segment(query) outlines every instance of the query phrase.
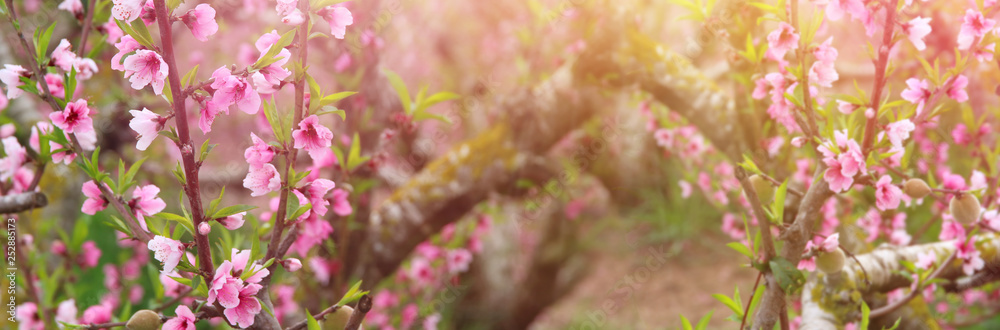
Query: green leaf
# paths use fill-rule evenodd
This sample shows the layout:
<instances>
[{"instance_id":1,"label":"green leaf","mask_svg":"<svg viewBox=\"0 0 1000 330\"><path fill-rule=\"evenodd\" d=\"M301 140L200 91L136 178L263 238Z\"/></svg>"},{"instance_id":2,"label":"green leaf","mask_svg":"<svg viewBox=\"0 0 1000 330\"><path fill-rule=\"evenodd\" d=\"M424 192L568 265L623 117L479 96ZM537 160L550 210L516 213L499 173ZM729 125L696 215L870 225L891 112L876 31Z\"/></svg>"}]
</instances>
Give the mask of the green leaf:
<instances>
[{"instance_id":1,"label":"green leaf","mask_svg":"<svg viewBox=\"0 0 1000 330\"><path fill-rule=\"evenodd\" d=\"M394 88L404 109L404 112L409 116L412 112L412 100L410 94L404 81L395 73L387 69L384 69L383 72L393 88Z\"/></svg>"},{"instance_id":2,"label":"green leaf","mask_svg":"<svg viewBox=\"0 0 1000 330\"><path fill-rule=\"evenodd\" d=\"M360 139L359 134L355 132L352 142L347 161L347 168L348 172L353 171L356 167L360 165L369 159L369 157L360 157Z\"/></svg>"},{"instance_id":3,"label":"green leaf","mask_svg":"<svg viewBox=\"0 0 1000 330\"><path fill-rule=\"evenodd\" d=\"M321 330L321 328L317 321L315 319L307 309L305 312L307 316L307 330Z\"/></svg>"},{"instance_id":4,"label":"green leaf","mask_svg":"<svg viewBox=\"0 0 1000 330\"><path fill-rule=\"evenodd\" d=\"M337 304L338 306L344 306L358 299L363 295L367 293L366 291L362 292L358 292L363 281L358 281L347 291Z\"/></svg>"},{"instance_id":5,"label":"green leaf","mask_svg":"<svg viewBox=\"0 0 1000 330\"><path fill-rule=\"evenodd\" d=\"M126 190L134 184L134 179L141 166L149 157L143 157L131 165L131 166L125 175L122 182L119 182L119 185L123 186L122 191Z\"/></svg>"},{"instance_id":6,"label":"green leaf","mask_svg":"<svg viewBox=\"0 0 1000 330\"><path fill-rule=\"evenodd\" d=\"M358 92L348 91L346 92L341 92L325 96L320 100L320 104L323 106L340 101L341 100L352 95L356 94Z\"/></svg>"},{"instance_id":7,"label":"green leaf","mask_svg":"<svg viewBox=\"0 0 1000 330\"><path fill-rule=\"evenodd\" d=\"M802 272L798 270L796 266L786 259L776 257L769 262L769 265L779 285L787 294L793 293L805 283L805 277Z\"/></svg>"},{"instance_id":8,"label":"green leaf","mask_svg":"<svg viewBox=\"0 0 1000 330\"><path fill-rule=\"evenodd\" d=\"M419 101L418 105L414 112L420 112L425 109L429 107L445 101L452 100L460 98L460 95L454 93L448 92L440 92L431 96L424 100Z\"/></svg>"},{"instance_id":9,"label":"green leaf","mask_svg":"<svg viewBox=\"0 0 1000 330\"><path fill-rule=\"evenodd\" d=\"M46 54L48 50L48 46L50 43L51 37L53 33L56 22L53 22L52 24L37 36L36 42L36 46L37 58L39 59L39 63L45 62ZM36 29L36 34L43 30Z\"/></svg>"},{"instance_id":10,"label":"green leaf","mask_svg":"<svg viewBox=\"0 0 1000 330\"><path fill-rule=\"evenodd\" d=\"M155 216L162 219L179 223L180 224L189 231L192 235L196 232L193 224L192 220L187 217L167 212L161 212L155 215Z\"/></svg>"},{"instance_id":11,"label":"green leaf","mask_svg":"<svg viewBox=\"0 0 1000 330\"><path fill-rule=\"evenodd\" d=\"M859 329L868 329L870 320L869 321L871 309L870 308L864 300L862 300L862 307L861 305L862 312L862 316Z\"/></svg>"},{"instance_id":12,"label":"green leaf","mask_svg":"<svg viewBox=\"0 0 1000 330\"><path fill-rule=\"evenodd\" d=\"M736 314L740 317L743 317L744 312L743 311L742 306L731 298L725 295L721 294L713 294L712 296L717 300L722 303L730 309Z\"/></svg>"},{"instance_id":13,"label":"green leaf","mask_svg":"<svg viewBox=\"0 0 1000 330\"><path fill-rule=\"evenodd\" d=\"M257 208L257 206L248 205L244 205L240 204L241 205L235 205L226 207L218 211L212 215L211 219L224 218L236 214L249 211Z\"/></svg>"},{"instance_id":14,"label":"green leaf","mask_svg":"<svg viewBox=\"0 0 1000 330\"><path fill-rule=\"evenodd\" d=\"M272 45L264 55L262 55L252 67L253 70L258 70L267 66L281 59L275 57L281 50L291 44L296 34L297 29L292 29L282 35L280 39L276 43Z\"/></svg>"},{"instance_id":15,"label":"green leaf","mask_svg":"<svg viewBox=\"0 0 1000 330\"><path fill-rule=\"evenodd\" d=\"M739 253L753 259L753 254L747 246L740 242L731 242L727 244L727 246Z\"/></svg>"},{"instance_id":16,"label":"green leaf","mask_svg":"<svg viewBox=\"0 0 1000 330\"><path fill-rule=\"evenodd\" d=\"M189 72L185 74L181 81L182 85L182 87L186 87L185 88L190 86L192 81L196 76L199 68L199 65L196 64Z\"/></svg>"},{"instance_id":17,"label":"green leaf","mask_svg":"<svg viewBox=\"0 0 1000 330\"><path fill-rule=\"evenodd\" d=\"M346 120L346 111L339 109L336 108L332 106L324 106L322 110L316 113L315 115L320 116L327 114L337 114L342 120Z\"/></svg>"},{"instance_id":18,"label":"green leaf","mask_svg":"<svg viewBox=\"0 0 1000 330\"><path fill-rule=\"evenodd\" d=\"M714 311L711 311L701 319L695 327L696 330L702 330L707 329L708 323L710 321Z\"/></svg>"},{"instance_id":19,"label":"green leaf","mask_svg":"<svg viewBox=\"0 0 1000 330\"><path fill-rule=\"evenodd\" d=\"M682 315L681 314L682 328L685 330L693 330L693 328L690 322Z\"/></svg>"},{"instance_id":20,"label":"green leaf","mask_svg":"<svg viewBox=\"0 0 1000 330\"><path fill-rule=\"evenodd\" d=\"M773 201L772 200L771 210L775 217L775 223L781 224L784 211L788 180L785 180L779 187L775 194Z\"/></svg>"}]
</instances>

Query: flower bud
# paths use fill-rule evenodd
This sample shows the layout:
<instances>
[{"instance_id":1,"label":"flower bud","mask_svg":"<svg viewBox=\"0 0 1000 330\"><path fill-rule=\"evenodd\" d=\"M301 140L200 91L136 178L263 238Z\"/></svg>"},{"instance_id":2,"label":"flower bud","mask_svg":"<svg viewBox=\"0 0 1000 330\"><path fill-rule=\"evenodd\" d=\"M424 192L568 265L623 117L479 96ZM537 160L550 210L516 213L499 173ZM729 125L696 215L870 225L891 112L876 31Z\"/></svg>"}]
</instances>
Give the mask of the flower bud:
<instances>
[{"instance_id":1,"label":"flower bud","mask_svg":"<svg viewBox=\"0 0 1000 330\"><path fill-rule=\"evenodd\" d=\"M281 261L280 264L290 272L294 272L298 270L302 267L301 261L295 258L289 258Z\"/></svg>"},{"instance_id":2,"label":"flower bud","mask_svg":"<svg viewBox=\"0 0 1000 330\"><path fill-rule=\"evenodd\" d=\"M925 181L921 179L917 178L911 178L904 183L903 188L904 193L905 193L912 198L919 199L924 197L931 193L931 189Z\"/></svg>"},{"instance_id":3,"label":"flower bud","mask_svg":"<svg viewBox=\"0 0 1000 330\"><path fill-rule=\"evenodd\" d=\"M816 267L827 274L833 274L841 271L845 263L845 255L842 250L838 249L832 251L819 254L816 258Z\"/></svg>"},{"instance_id":4,"label":"flower bud","mask_svg":"<svg viewBox=\"0 0 1000 330\"><path fill-rule=\"evenodd\" d=\"M327 316L326 321L323 321L324 329L343 329L345 328L350 317L354 310L351 306L342 306L335 312L331 315Z\"/></svg>"},{"instance_id":5,"label":"flower bud","mask_svg":"<svg viewBox=\"0 0 1000 330\"><path fill-rule=\"evenodd\" d=\"M207 222L201 222L203 223L199 224L198 230L201 235L207 235L210 233L211 229L211 225Z\"/></svg>"},{"instance_id":6,"label":"flower bud","mask_svg":"<svg viewBox=\"0 0 1000 330\"><path fill-rule=\"evenodd\" d=\"M974 195L968 193L964 193L952 198L949 206L951 213L957 222L964 225L969 225L974 223L979 219L981 208L980 203Z\"/></svg>"},{"instance_id":7,"label":"flower bud","mask_svg":"<svg viewBox=\"0 0 1000 330\"><path fill-rule=\"evenodd\" d=\"M769 181L759 175L754 174L748 178L750 182L754 188L761 203L765 205L769 205L773 198L774 192L774 188Z\"/></svg>"},{"instance_id":8,"label":"flower bud","mask_svg":"<svg viewBox=\"0 0 1000 330\"><path fill-rule=\"evenodd\" d=\"M126 328L130 330L155 330L160 329L161 319L157 313L151 310L140 310L133 314L126 324Z\"/></svg>"}]
</instances>

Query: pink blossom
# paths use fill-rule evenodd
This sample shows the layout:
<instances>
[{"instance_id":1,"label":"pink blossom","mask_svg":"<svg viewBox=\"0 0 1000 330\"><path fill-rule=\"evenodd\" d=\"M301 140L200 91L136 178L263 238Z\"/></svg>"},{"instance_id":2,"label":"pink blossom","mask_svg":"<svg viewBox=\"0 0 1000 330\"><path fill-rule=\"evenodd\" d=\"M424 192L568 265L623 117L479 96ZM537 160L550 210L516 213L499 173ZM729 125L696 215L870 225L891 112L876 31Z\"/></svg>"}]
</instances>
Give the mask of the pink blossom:
<instances>
[{"instance_id":1,"label":"pink blossom","mask_svg":"<svg viewBox=\"0 0 1000 330\"><path fill-rule=\"evenodd\" d=\"M250 134L253 145L247 148L244 153L245 158L248 164L252 167L260 167L272 160L274 156L273 148L262 140L258 136L251 132Z\"/></svg>"},{"instance_id":2,"label":"pink blossom","mask_svg":"<svg viewBox=\"0 0 1000 330\"><path fill-rule=\"evenodd\" d=\"M203 222L199 224L198 228L198 232L202 235L208 235L211 231L211 225L207 222Z\"/></svg>"},{"instance_id":3,"label":"pink blossom","mask_svg":"<svg viewBox=\"0 0 1000 330\"><path fill-rule=\"evenodd\" d=\"M416 320L419 315L419 308L415 303L411 303L404 307L401 313L401 328L405 329L409 328Z\"/></svg>"},{"instance_id":4,"label":"pink blossom","mask_svg":"<svg viewBox=\"0 0 1000 330\"><path fill-rule=\"evenodd\" d=\"M86 99L80 99L67 104L63 111L52 112L49 116L54 125L58 127L67 133L82 133L94 131L92 119L90 117L91 110L88 106Z\"/></svg>"},{"instance_id":5,"label":"pink blossom","mask_svg":"<svg viewBox=\"0 0 1000 330\"><path fill-rule=\"evenodd\" d=\"M832 252L838 249L839 245L839 233L835 233L830 235L823 240L818 246L818 250L824 252Z\"/></svg>"},{"instance_id":6,"label":"pink blossom","mask_svg":"<svg viewBox=\"0 0 1000 330\"><path fill-rule=\"evenodd\" d=\"M343 72L349 68L352 63L352 58L350 52L343 52L334 62L333 68L335 72Z\"/></svg>"},{"instance_id":7,"label":"pink blossom","mask_svg":"<svg viewBox=\"0 0 1000 330\"><path fill-rule=\"evenodd\" d=\"M958 102L964 102L968 100L968 95L965 89L968 85L968 78L964 75L957 75L954 80L947 90L947 95Z\"/></svg>"},{"instance_id":8,"label":"pink blossom","mask_svg":"<svg viewBox=\"0 0 1000 330\"><path fill-rule=\"evenodd\" d=\"M81 15L83 12L83 5L81 0L65 0L59 4L57 8L63 10L65 10L75 15Z\"/></svg>"},{"instance_id":9,"label":"pink blossom","mask_svg":"<svg viewBox=\"0 0 1000 330\"><path fill-rule=\"evenodd\" d=\"M58 305L55 321L59 322L63 322L71 324L76 324L78 311L77 307L75 303L75 299L69 299L62 302Z\"/></svg>"},{"instance_id":10,"label":"pink blossom","mask_svg":"<svg viewBox=\"0 0 1000 330\"><path fill-rule=\"evenodd\" d=\"M834 134L836 143L832 145L829 141L817 148L824 156L823 162L829 167L824 174L824 178L829 185L831 190L835 192L840 192L845 191L853 185L853 177L860 173L867 173L864 156L861 154L860 147L857 142L848 138L846 131L839 131ZM834 147L839 148L841 152L838 156L829 148Z\"/></svg>"},{"instance_id":11,"label":"pink blossom","mask_svg":"<svg viewBox=\"0 0 1000 330\"><path fill-rule=\"evenodd\" d=\"M277 5L276 3L275 9L279 16L284 16L289 14L296 9L297 5L297 0L277 0Z\"/></svg>"},{"instance_id":12,"label":"pink blossom","mask_svg":"<svg viewBox=\"0 0 1000 330\"><path fill-rule=\"evenodd\" d=\"M855 104L840 100L836 100L836 102L838 106L838 111L846 115L849 115L859 108L860 106Z\"/></svg>"},{"instance_id":13,"label":"pink blossom","mask_svg":"<svg viewBox=\"0 0 1000 330\"><path fill-rule=\"evenodd\" d=\"M926 270L931 269L931 267L936 261L937 257L935 251L929 251L925 253L924 252L918 253L918 260L914 263L917 268Z\"/></svg>"},{"instance_id":14,"label":"pink blossom","mask_svg":"<svg viewBox=\"0 0 1000 330\"><path fill-rule=\"evenodd\" d=\"M963 267L962 265L963 272L967 275L972 275L975 271L983 269L985 265L985 261L981 258L980 253L976 248L974 243L975 237L967 241L960 239L955 242L957 253L957 257L963 261Z\"/></svg>"},{"instance_id":15,"label":"pink blossom","mask_svg":"<svg viewBox=\"0 0 1000 330\"><path fill-rule=\"evenodd\" d=\"M254 274L244 279L248 283L258 283L265 277L270 274L269 270L265 268L257 262L250 263L251 254L251 250L245 250L231 249L231 256L230 260L233 264L232 269L233 275L250 273Z\"/></svg>"},{"instance_id":16,"label":"pink blossom","mask_svg":"<svg viewBox=\"0 0 1000 330\"><path fill-rule=\"evenodd\" d=\"M217 219L218 222L226 228L230 230L235 230L241 228L245 221L244 218L247 212L242 212L223 218Z\"/></svg>"},{"instance_id":17,"label":"pink blossom","mask_svg":"<svg viewBox=\"0 0 1000 330\"><path fill-rule=\"evenodd\" d=\"M901 94L902 98L912 103L913 104L918 104L916 112L919 116L925 104L929 99L932 94L930 88L930 83L927 79L919 80L913 77L906 80L907 87Z\"/></svg>"},{"instance_id":18,"label":"pink blossom","mask_svg":"<svg viewBox=\"0 0 1000 330\"><path fill-rule=\"evenodd\" d=\"M4 64L4 69L0 69L0 81L7 87L6 98L10 99L14 99L23 94L23 90L18 87L24 84L20 79L20 77L28 75L28 71L19 65Z\"/></svg>"},{"instance_id":19,"label":"pink blossom","mask_svg":"<svg viewBox=\"0 0 1000 330\"><path fill-rule=\"evenodd\" d=\"M429 263L426 259L417 257L418 258L414 258L410 265L409 272L410 278L414 279L418 284L422 286L426 286L432 283L434 279L434 273Z\"/></svg>"},{"instance_id":20,"label":"pink blossom","mask_svg":"<svg viewBox=\"0 0 1000 330\"><path fill-rule=\"evenodd\" d=\"M353 17L351 11L344 7L335 5L333 6L328 6L321 9L316 13L329 23L332 35L338 39L344 39L346 31L346 27L353 24Z\"/></svg>"},{"instance_id":21,"label":"pink blossom","mask_svg":"<svg viewBox=\"0 0 1000 330\"><path fill-rule=\"evenodd\" d=\"M93 74L99 71L96 63L93 59L87 58L77 58L73 63L73 68L77 71L76 78L79 80L86 80L91 78Z\"/></svg>"},{"instance_id":22,"label":"pink blossom","mask_svg":"<svg viewBox=\"0 0 1000 330\"><path fill-rule=\"evenodd\" d=\"M304 14L300 10L296 8L290 13L286 16L282 17L281 22L287 25L294 26L300 25L304 22L305 18Z\"/></svg>"},{"instance_id":23,"label":"pink blossom","mask_svg":"<svg viewBox=\"0 0 1000 330\"><path fill-rule=\"evenodd\" d=\"M4 181L14 176L17 171L24 163L27 158L27 150L18 142L16 137L13 136L1 139L6 157L0 159L0 181Z\"/></svg>"},{"instance_id":24,"label":"pink blossom","mask_svg":"<svg viewBox=\"0 0 1000 330\"><path fill-rule=\"evenodd\" d=\"M61 99L65 97L65 93L64 80L62 75L58 74L46 74L44 80L49 91L51 95ZM35 86L40 92L44 91L44 90L40 82Z\"/></svg>"},{"instance_id":25,"label":"pink blossom","mask_svg":"<svg viewBox=\"0 0 1000 330\"><path fill-rule=\"evenodd\" d=\"M51 57L54 65L60 68L64 71L69 71L73 68L73 64L78 56L71 50L72 46L68 40L62 39L57 47L52 51Z\"/></svg>"},{"instance_id":26,"label":"pink blossom","mask_svg":"<svg viewBox=\"0 0 1000 330\"><path fill-rule=\"evenodd\" d=\"M346 190L340 189L334 189L331 195L331 198L333 202L333 210L336 215L343 217L345 217L353 213L353 209L351 205L348 200L349 194Z\"/></svg>"},{"instance_id":27,"label":"pink blossom","mask_svg":"<svg viewBox=\"0 0 1000 330\"><path fill-rule=\"evenodd\" d=\"M250 169L243 181L243 186L252 191L251 196L254 197L260 196L276 190L280 188L281 184L280 176L277 170L273 165L268 163L260 167Z\"/></svg>"},{"instance_id":28,"label":"pink blossom","mask_svg":"<svg viewBox=\"0 0 1000 330\"><path fill-rule=\"evenodd\" d=\"M129 127L133 130L138 133L139 137L138 142L136 146L138 150L146 150L153 141L158 135L159 130L162 129L165 118L162 117L145 108L141 110L131 110L128 112L134 116L129 123Z\"/></svg>"},{"instance_id":29,"label":"pink blossom","mask_svg":"<svg viewBox=\"0 0 1000 330\"><path fill-rule=\"evenodd\" d=\"M229 69L224 66L216 70L212 76L213 80L211 87L216 89L210 102L228 113L228 107L235 104L238 109L248 114L256 114L259 110L261 103L260 95L254 90L246 78L232 75Z\"/></svg>"},{"instance_id":30,"label":"pink blossom","mask_svg":"<svg viewBox=\"0 0 1000 330\"><path fill-rule=\"evenodd\" d=\"M41 330L45 328L45 321L39 317L37 305L32 302L28 302L17 306L15 318L17 321L19 330Z\"/></svg>"},{"instance_id":31,"label":"pink blossom","mask_svg":"<svg viewBox=\"0 0 1000 330\"><path fill-rule=\"evenodd\" d=\"M892 145L897 147L901 147L904 140L909 139L911 131L915 130L915 125L910 119L904 119L899 121L888 124L886 130L887 135Z\"/></svg>"},{"instance_id":32,"label":"pink blossom","mask_svg":"<svg viewBox=\"0 0 1000 330\"><path fill-rule=\"evenodd\" d=\"M83 184L82 192L88 198L84 202L81 211L86 214L93 215L97 212L107 208L108 201L103 196L99 188L92 179Z\"/></svg>"},{"instance_id":33,"label":"pink blossom","mask_svg":"<svg viewBox=\"0 0 1000 330\"><path fill-rule=\"evenodd\" d=\"M311 115L301 121L298 125L299 129L293 131L292 136L294 140L294 148L301 149L308 151L314 151L319 149L328 148L332 145L333 133L327 128L319 123L319 118L315 115Z\"/></svg>"},{"instance_id":34,"label":"pink blossom","mask_svg":"<svg viewBox=\"0 0 1000 330\"><path fill-rule=\"evenodd\" d=\"M144 0L112 0L113 5L112 10L112 17L118 20L130 23L139 17L142 12L143 6L146 1Z\"/></svg>"},{"instance_id":35,"label":"pink blossom","mask_svg":"<svg viewBox=\"0 0 1000 330\"><path fill-rule=\"evenodd\" d=\"M966 233L964 227L956 221L951 220L947 220L942 222L942 226L941 230L939 234L939 240L945 241L964 237Z\"/></svg>"},{"instance_id":36,"label":"pink blossom","mask_svg":"<svg viewBox=\"0 0 1000 330\"><path fill-rule=\"evenodd\" d=\"M113 45L119 42L121 37L122 38L125 34L116 23L113 17L109 17L107 22L104 23L101 27L106 31L107 37L106 42Z\"/></svg>"},{"instance_id":37,"label":"pink blossom","mask_svg":"<svg viewBox=\"0 0 1000 330\"><path fill-rule=\"evenodd\" d=\"M447 251L446 256L447 266L449 273L454 274L461 273L467 271L472 260L472 255L468 250L459 248L460 249L456 249Z\"/></svg>"},{"instance_id":38,"label":"pink blossom","mask_svg":"<svg viewBox=\"0 0 1000 330\"><path fill-rule=\"evenodd\" d=\"M188 306L182 304L176 307L175 312L176 316L164 322L162 330L195 330L196 328L195 323L197 319Z\"/></svg>"},{"instance_id":39,"label":"pink blossom","mask_svg":"<svg viewBox=\"0 0 1000 330\"><path fill-rule=\"evenodd\" d=\"M954 128L951 133L951 135L955 143L959 145L967 145L971 140L971 136L968 131L968 129L964 123L958 123Z\"/></svg>"},{"instance_id":40,"label":"pink blossom","mask_svg":"<svg viewBox=\"0 0 1000 330\"><path fill-rule=\"evenodd\" d=\"M243 281L238 277L232 275L232 269L233 265L229 260L225 260L216 270L213 280L209 284L207 302L212 305L217 301L223 307L227 309L238 306L240 302L239 297L240 290L243 286Z\"/></svg>"},{"instance_id":41,"label":"pink blossom","mask_svg":"<svg viewBox=\"0 0 1000 330\"><path fill-rule=\"evenodd\" d=\"M985 18L982 13L970 8L966 12L957 40L959 49L962 50L966 50L970 48L975 40L982 37L987 33L991 31L996 24L995 20Z\"/></svg>"},{"instance_id":42,"label":"pink blossom","mask_svg":"<svg viewBox=\"0 0 1000 330\"><path fill-rule=\"evenodd\" d=\"M689 182L682 180L681 179L678 183L681 189L681 197L685 199L689 198L691 196L692 190L692 186Z\"/></svg>"},{"instance_id":43,"label":"pink blossom","mask_svg":"<svg viewBox=\"0 0 1000 330\"><path fill-rule=\"evenodd\" d=\"M160 189L155 185L150 184L136 188L133 192L133 197L132 208L135 213L137 220L144 230L148 230L146 226L146 222L144 216L151 216L160 212L166 207L166 203L162 199L157 196L160 191Z\"/></svg>"},{"instance_id":44,"label":"pink blossom","mask_svg":"<svg viewBox=\"0 0 1000 330\"><path fill-rule=\"evenodd\" d=\"M282 81L291 75L292 72L282 67L291 59L291 52L287 49L283 48L275 55L276 61L252 74L252 79L257 92L263 94L271 94L277 91ZM263 35L255 42L255 46L260 53L259 61L281 37L273 29L272 32Z\"/></svg>"},{"instance_id":45,"label":"pink blossom","mask_svg":"<svg viewBox=\"0 0 1000 330\"><path fill-rule=\"evenodd\" d=\"M162 273L170 273L176 268L185 252L184 246L181 242L163 236L157 235L147 243L147 247L149 250L154 252L154 258L163 263L164 267Z\"/></svg>"},{"instance_id":46,"label":"pink blossom","mask_svg":"<svg viewBox=\"0 0 1000 330\"><path fill-rule=\"evenodd\" d=\"M849 14L856 19L862 19L868 17L868 12L864 4L861 0L830 0L829 4L825 7L826 17L831 21L838 21L844 16L845 12Z\"/></svg>"},{"instance_id":47,"label":"pink blossom","mask_svg":"<svg viewBox=\"0 0 1000 330\"><path fill-rule=\"evenodd\" d=\"M198 5L193 9L189 11L181 17L181 19L185 25L189 28L196 39L200 41L207 41L209 36L213 35L217 32L219 27L215 20L216 12L209 4L202 3Z\"/></svg>"},{"instance_id":48,"label":"pink blossom","mask_svg":"<svg viewBox=\"0 0 1000 330\"><path fill-rule=\"evenodd\" d=\"M814 62L810 69L809 76L809 80L815 83L816 85L824 87L832 87L832 83L838 80L839 76L832 62Z\"/></svg>"},{"instance_id":49,"label":"pink blossom","mask_svg":"<svg viewBox=\"0 0 1000 330\"><path fill-rule=\"evenodd\" d=\"M95 241L85 241L81 246L81 250L80 254L77 259L78 263L82 269L86 269L94 267L98 264L98 261L102 253L100 249L96 245Z\"/></svg>"},{"instance_id":50,"label":"pink blossom","mask_svg":"<svg viewBox=\"0 0 1000 330\"><path fill-rule=\"evenodd\" d=\"M282 266L288 270L290 272L295 272L301 269L302 265L301 261L299 259L293 258L290 258L286 259L281 262Z\"/></svg>"},{"instance_id":51,"label":"pink blossom","mask_svg":"<svg viewBox=\"0 0 1000 330\"><path fill-rule=\"evenodd\" d=\"M893 184L891 177L887 175L883 175L876 184L876 205L881 210L895 209L898 208L902 195L902 190L897 186Z\"/></svg>"},{"instance_id":52,"label":"pink blossom","mask_svg":"<svg viewBox=\"0 0 1000 330\"><path fill-rule=\"evenodd\" d=\"M783 58L787 52L798 48L799 36L793 27L785 22L781 22L778 29L771 32L767 37L770 52L771 50L777 58Z\"/></svg>"},{"instance_id":53,"label":"pink blossom","mask_svg":"<svg viewBox=\"0 0 1000 330\"><path fill-rule=\"evenodd\" d=\"M247 328L253 325L255 316L262 310L261 305L255 296L262 287L260 284L248 284L239 291L238 298L238 304L234 307L225 309L224 314L226 318L230 323L235 324L241 328Z\"/></svg>"},{"instance_id":54,"label":"pink blossom","mask_svg":"<svg viewBox=\"0 0 1000 330\"><path fill-rule=\"evenodd\" d=\"M430 315L425 318L422 324L424 330L438 330L438 324L441 320L441 316L438 312Z\"/></svg>"},{"instance_id":55,"label":"pink blossom","mask_svg":"<svg viewBox=\"0 0 1000 330\"><path fill-rule=\"evenodd\" d=\"M113 56L111 60L111 67L113 70L124 71L125 67L122 63L122 59L127 55L138 50L143 49L143 46L136 41L131 35L124 35L114 46L118 49L118 53Z\"/></svg>"},{"instance_id":56,"label":"pink blossom","mask_svg":"<svg viewBox=\"0 0 1000 330\"><path fill-rule=\"evenodd\" d=\"M111 321L112 313L112 309L109 305L101 303L103 304L94 305L85 310L81 318L80 317L80 322L84 324L98 324L107 323Z\"/></svg>"},{"instance_id":57,"label":"pink blossom","mask_svg":"<svg viewBox=\"0 0 1000 330\"><path fill-rule=\"evenodd\" d=\"M917 50L925 50L926 45L923 39L933 30L929 24L932 18L925 18L918 16L906 23L902 25L902 31Z\"/></svg>"},{"instance_id":58,"label":"pink blossom","mask_svg":"<svg viewBox=\"0 0 1000 330\"><path fill-rule=\"evenodd\" d=\"M167 65L159 54L151 50L142 49L136 51L134 54L124 59L123 63L124 71L124 77L129 79L132 88L138 90L143 88L148 85L152 86L155 94L160 95L164 87L164 84L168 74L168 69Z\"/></svg>"}]
</instances>

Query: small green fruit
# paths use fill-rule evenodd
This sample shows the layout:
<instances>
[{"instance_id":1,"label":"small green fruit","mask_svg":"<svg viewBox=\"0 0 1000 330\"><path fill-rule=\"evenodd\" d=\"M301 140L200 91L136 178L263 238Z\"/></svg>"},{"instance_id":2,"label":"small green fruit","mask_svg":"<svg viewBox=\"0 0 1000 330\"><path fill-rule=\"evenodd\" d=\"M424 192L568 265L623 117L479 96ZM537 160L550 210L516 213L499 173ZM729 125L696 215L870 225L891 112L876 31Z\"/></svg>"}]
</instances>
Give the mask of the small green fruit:
<instances>
[{"instance_id":1,"label":"small green fruit","mask_svg":"<svg viewBox=\"0 0 1000 330\"><path fill-rule=\"evenodd\" d=\"M839 248L831 252L826 252L819 254L816 258L816 267L827 274L831 274L839 272L843 269L845 262L845 254Z\"/></svg>"},{"instance_id":2,"label":"small green fruit","mask_svg":"<svg viewBox=\"0 0 1000 330\"><path fill-rule=\"evenodd\" d=\"M981 208L980 203L974 195L966 193L963 193L953 198L950 203L949 207L952 214L956 221L964 225L970 225L976 222L980 215Z\"/></svg>"},{"instance_id":3,"label":"small green fruit","mask_svg":"<svg viewBox=\"0 0 1000 330\"><path fill-rule=\"evenodd\" d=\"M903 188L904 193L905 193L912 198L917 199L923 198L931 193L931 189L925 181L921 179L917 178L911 178L904 183Z\"/></svg>"},{"instance_id":4,"label":"small green fruit","mask_svg":"<svg viewBox=\"0 0 1000 330\"><path fill-rule=\"evenodd\" d=\"M132 330L155 330L160 329L161 323L161 318L157 313L151 310L140 310L133 314L126 324L126 328Z\"/></svg>"},{"instance_id":5,"label":"small green fruit","mask_svg":"<svg viewBox=\"0 0 1000 330\"><path fill-rule=\"evenodd\" d=\"M749 177L749 181L754 188L761 203L765 205L769 205L773 199L774 193L774 188L770 182L764 178L759 175L755 174Z\"/></svg>"},{"instance_id":6,"label":"small green fruit","mask_svg":"<svg viewBox=\"0 0 1000 330\"><path fill-rule=\"evenodd\" d=\"M351 306L343 306L331 315L327 316L325 321L323 321L324 329L338 329L336 330L344 329L350 317L354 310Z\"/></svg>"}]
</instances>

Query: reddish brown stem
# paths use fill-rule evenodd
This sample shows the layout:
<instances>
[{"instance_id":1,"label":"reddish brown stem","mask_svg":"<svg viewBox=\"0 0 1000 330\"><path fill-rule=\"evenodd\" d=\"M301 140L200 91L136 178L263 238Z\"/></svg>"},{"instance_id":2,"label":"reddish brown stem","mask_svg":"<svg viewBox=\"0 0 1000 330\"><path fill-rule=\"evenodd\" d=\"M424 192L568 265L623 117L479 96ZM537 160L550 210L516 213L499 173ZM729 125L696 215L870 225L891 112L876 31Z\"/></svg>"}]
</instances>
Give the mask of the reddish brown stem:
<instances>
[{"instance_id":1,"label":"reddish brown stem","mask_svg":"<svg viewBox=\"0 0 1000 330\"><path fill-rule=\"evenodd\" d=\"M882 95L886 80L886 73L888 64L889 50L892 46L895 23L896 11L898 7L898 0L894 0L884 9L887 11L882 43L878 50L878 57L875 70L876 74L873 87L874 91L870 103L874 113L872 117L867 119L865 129L862 145L863 152L867 157L873 145L877 127L878 116Z\"/></svg>"},{"instance_id":2,"label":"reddish brown stem","mask_svg":"<svg viewBox=\"0 0 1000 330\"><path fill-rule=\"evenodd\" d=\"M154 10L159 30L163 60L167 64L169 85L173 100L172 104L178 136L178 146L181 151L185 176L185 184L184 189L190 204L194 227L198 228L206 217L204 213L200 196L199 175L199 165L194 158L194 148L191 141L185 105L185 96L180 85L180 78L175 59L172 38L170 17L167 11L165 0L154 0ZM214 267L207 236L197 231L194 234L197 248L199 265L202 272L209 278L214 277Z\"/></svg>"}]
</instances>

